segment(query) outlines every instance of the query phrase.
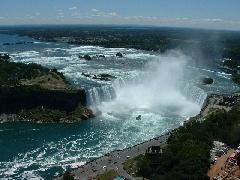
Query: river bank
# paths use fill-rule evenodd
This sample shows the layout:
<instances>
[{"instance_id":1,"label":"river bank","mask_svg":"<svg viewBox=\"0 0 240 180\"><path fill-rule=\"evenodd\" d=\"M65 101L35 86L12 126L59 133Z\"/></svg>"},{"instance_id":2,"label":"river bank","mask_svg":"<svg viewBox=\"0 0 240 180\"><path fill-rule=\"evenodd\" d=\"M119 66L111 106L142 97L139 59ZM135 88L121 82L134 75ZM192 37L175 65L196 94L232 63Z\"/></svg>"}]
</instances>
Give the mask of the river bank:
<instances>
[{"instance_id":1,"label":"river bank","mask_svg":"<svg viewBox=\"0 0 240 180\"><path fill-rule=\"evenodd\" d=\"M77 168L72 170L70 174L76 179L83 180L91 179L102 173L112 170L115 170L119 176L125 179L135 179L123 169L123 163L130 158L136 157L140 155L144 155L149 147L154 146L158 146L162 147L166 145L167 141L171 134L173 132L179 128L171 131L166 134L160 136L155 138L136 145L132 147L121 150L117 150L109 153L94 160L88 162L84 165L80 166ZM204 102L201 109L200 113L196 116L185 121L183 125L185 126L193 121L204 121L206 117L216 110L224 110L227 112L231 110L234 104L238 102L240 98L239 93L235 93L235 94L227 96L223 95L212 94L207 97ZM55 179L63 179L63 177L58 177Z\"/></svg>"},{"instance_id":2,"label":"river bank","mask_svg":"<svg viewBox=\"0 0 240 180\"><path fill-rule=\"evenodd\" d=\"M153 146L161 146L165 145L166 142L171 133L172 132L168 132L168 133L136 145L122 150L118 150L110 152L98 158L88 162L85 164L71 171L71 175L76 179L83 180L87 180L90 178L96 177L97 175L108 171L113 169L114 170L118 173L118 175L126 179L133 179L123 168L123 163L130 158L133 158L139 155L144 154L145 154L148 147ZM63 177L57 177L54 179L63 179Z\"/></svg>"}]
</instances>

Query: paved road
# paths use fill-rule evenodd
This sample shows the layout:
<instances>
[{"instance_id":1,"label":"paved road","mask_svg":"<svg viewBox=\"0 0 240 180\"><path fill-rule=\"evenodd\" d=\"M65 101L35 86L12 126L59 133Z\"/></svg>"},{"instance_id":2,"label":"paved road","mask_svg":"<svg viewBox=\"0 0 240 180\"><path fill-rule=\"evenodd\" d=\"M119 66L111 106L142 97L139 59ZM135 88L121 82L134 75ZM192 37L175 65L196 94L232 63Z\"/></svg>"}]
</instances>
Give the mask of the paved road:
<instances>
[{"instance_id":1,"label":"paved road","mask_svg":"<svg viewBox=\"0 0 240 180\"><path fill-rule=\"evenodd\" d=\"M76 169L75 169L71 172L75 177L76 179L81 180L88 180L92 178L90 177L94 177L101 173L114 169L118 172L120 176L126 179L135 179L129 175L124 169L123 171L123 167L122 163L125 162L130 156L130 158L135 157L141 154L145 154L146 151L148 147L152 146L156 146L163 145L166 141L167 139L170 135L170 133L163 135L145 142L126 149L114 151L105 155L86 164ZM62 179L62 177L60 177L56 179Z\"/></svg>"}]
</instances>

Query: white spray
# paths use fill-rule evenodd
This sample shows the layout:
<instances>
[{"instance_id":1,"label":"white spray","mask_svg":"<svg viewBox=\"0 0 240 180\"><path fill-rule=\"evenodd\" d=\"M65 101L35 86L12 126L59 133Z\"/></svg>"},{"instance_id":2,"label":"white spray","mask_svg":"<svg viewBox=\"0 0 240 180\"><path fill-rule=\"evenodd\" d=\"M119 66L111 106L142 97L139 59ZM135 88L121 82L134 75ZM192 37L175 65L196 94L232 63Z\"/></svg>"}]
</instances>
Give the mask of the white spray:
<instances>
[{"instance_id":1,"label":"white spray","mask_svg":"<svg viewBox=\"0 0 240 180\"><path fill-rule=\"evenodd\" d=\"M183 80L185 75L186 65L189 58L178 51L172 51L166 54L161 55L154 61L147 64L142 73L138 82L134 83L131 82L124 87L116 90L116 98L112 101L108 102L104 102L98 107L101 112L115 114L127 114L133 111L140 110L148 111L161 114L166 111L170 113L175 114L186 116L190 116L198 113L200 109L200 104L193 102L186 97L182 92L183 84Z\"/></svg>"}]
</instances>

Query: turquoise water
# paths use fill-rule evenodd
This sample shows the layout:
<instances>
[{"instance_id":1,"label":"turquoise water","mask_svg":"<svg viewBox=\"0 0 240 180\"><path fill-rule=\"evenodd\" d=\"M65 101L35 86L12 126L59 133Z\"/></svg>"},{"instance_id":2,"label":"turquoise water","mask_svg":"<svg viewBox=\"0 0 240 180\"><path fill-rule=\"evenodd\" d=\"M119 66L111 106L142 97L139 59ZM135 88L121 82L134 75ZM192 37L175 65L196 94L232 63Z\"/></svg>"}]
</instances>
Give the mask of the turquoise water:
<instances>
[{"instance_id":1,"label":"turquoise water","mask_svg":"<svg viewBox=\"0 0 240 180\"><path fill-rule=\"evenodd\" d=\"M69 167L75 163L83 163L91 159L99 156L107 152L115 149L119 149L130 146L152 137L151 133L140 136L134 134L141 133L136 125L129 127L127 120L115 121L104 120L99 118L74 124L47 124L15 123L14 125L9 123L0 125L0 142L1 146L0 167L1 177L18 179L22 178L39 177L50 178L57 172L62 172L62 168L66 168ZM178 125L175 119L173 123L169 121L168 126L170 128ZM165 128L158 129L159 132L166 130ZM167 125L162 124L163 128L167 126ZM125 139L127 135L129 139ZM152 128L148 126L147 128Z\"/></svg>"},{"instance_id":2,"label":"turquoise water","mask_svg":"<svg viewBox=\"0 0 240 180\"><path fill-rule=\"evenodd\" d=\"M73 124L44 124L22 123L10 123L0 124L0 179L4 178L9 179L50 178L55 175L70 167L75 167L115 149L122 149L144 141L164 133L173 128L180 126L185 119L198 113L207 93L230 93L235 91L239 88L230 81L230 76L221 72L217 68L197 67L191 64L191 58L177 51L162 55L155 53L131 49L94 47L96 46L78 46L63 44L40 42L27 37L0 35L0 44L6 42L27 41L35 43L29 44L6 46L0 46L0 51L11 53L13 61L27 63L38 63L50 67L55 67L60 71L76 86L85 88L88 98L89 105L95 112L102 112L94 119ZM104 82L83 77L82 72L94 74L106 73L118 77L114 81ZM89 54L93 56L99 54L104 54L106 58L87 61L79 59L78 55ZM214 77L214 84L209 86L203 86L199 79L205 76ZM126 53L122 59L116 58L115 54L120 51ZM142 120L136 121L137 115L142 115Z\"/></svg>"}]
</instances>

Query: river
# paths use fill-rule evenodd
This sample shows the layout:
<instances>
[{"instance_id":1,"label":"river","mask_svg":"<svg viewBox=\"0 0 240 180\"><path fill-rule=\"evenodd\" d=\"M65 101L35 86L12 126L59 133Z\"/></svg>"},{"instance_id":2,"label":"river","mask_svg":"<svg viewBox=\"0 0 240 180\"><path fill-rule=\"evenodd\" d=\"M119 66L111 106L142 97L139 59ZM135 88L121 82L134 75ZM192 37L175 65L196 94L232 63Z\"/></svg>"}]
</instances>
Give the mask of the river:
<instances>
[{"instance_id":1,"label":"river","mask_svg":"<svg viewBox=\"0 0 240 180\"><path fill-rule=\"evenodd\" d=\"M53 43L37 41L28 37L22 37L15 35L0 35L0 48L0 52L9 53L12 57L12 61L27 63L37 63L50 68L58 68L73 85L84 88L87 93L88 104L98 116L90 120L72 124L45 124L23 123L10 123L0 124L0 179L46 179L63 172L66 168L75 167L113 150L126 148L160 135L181 125L186 118L198 114L208 93L231 93L240 89L230 79L230 75L224 73L216 67L196 67L189 56L177 50L173 50L163 54L133 49L117 48L106 48L95 46L80 46L61 43ZM108 74L117 78L111 81L103 81L86 77L81 73L96 74ZM212 77L214 81L213 85L202 85L201 77ZM92 61L83 60L77 56L88 54L94 57ZM20 43L13 45L1 45L5 43L15 43L17 42L34 42L32 43ZM117 52L123 53L123 58L116 57ZM136 120L138 115L142 115L140 119ZM96 57L102 54L106 57Z\"/></svg>"}]
</instances>

